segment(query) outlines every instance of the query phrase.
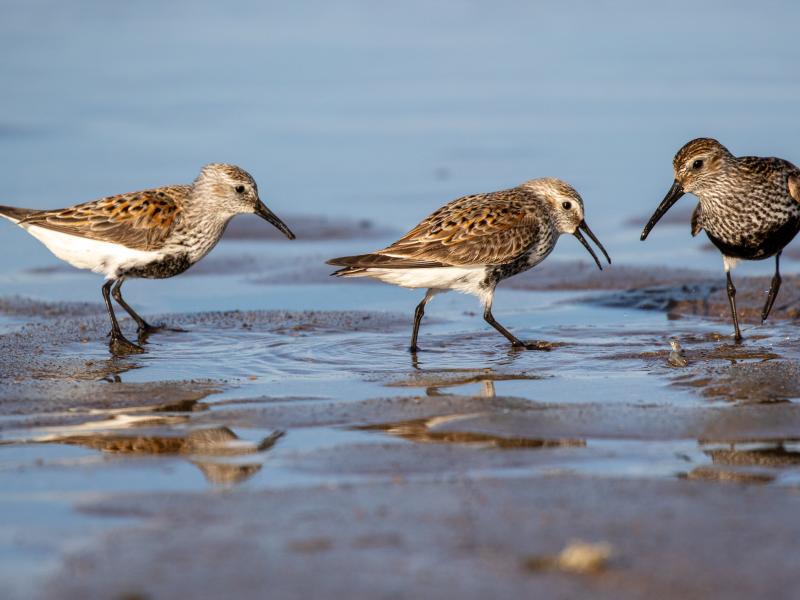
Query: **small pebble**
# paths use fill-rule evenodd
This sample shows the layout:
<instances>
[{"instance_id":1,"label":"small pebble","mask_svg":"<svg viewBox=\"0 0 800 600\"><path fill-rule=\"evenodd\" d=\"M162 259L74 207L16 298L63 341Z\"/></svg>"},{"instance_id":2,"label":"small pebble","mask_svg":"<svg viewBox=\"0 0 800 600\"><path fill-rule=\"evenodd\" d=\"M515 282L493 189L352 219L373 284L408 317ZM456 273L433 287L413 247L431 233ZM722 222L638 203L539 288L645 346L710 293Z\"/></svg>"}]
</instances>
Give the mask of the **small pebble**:
<instances>
[{"instance_id":1,"label":"small pebble","mask_svg":"<svg viewBox=\"0 0 800 600\"><path fill-rule=\"evenodd\" d=\"M611 544L606 542L590 543L579 540L575 540L569 543L558 555L534 557L526 560L526 567L530 570L538 571L554 569L569 573L582 574L592 574L600 572L606 568L613 553L613 548Z\"/></svg>"},{"instance_id":2,"label":"small pebble","mask_svg":"<svg viewBox=\"0 0 800 600\"><path fill-rule=\"evenodd\" d=\"M686 367L688 363L687 359L683 355L683 350L678 340L673 338L669 340L672 350L669 355L668 362L672 367Z\"/></svg>"}]
</instances>

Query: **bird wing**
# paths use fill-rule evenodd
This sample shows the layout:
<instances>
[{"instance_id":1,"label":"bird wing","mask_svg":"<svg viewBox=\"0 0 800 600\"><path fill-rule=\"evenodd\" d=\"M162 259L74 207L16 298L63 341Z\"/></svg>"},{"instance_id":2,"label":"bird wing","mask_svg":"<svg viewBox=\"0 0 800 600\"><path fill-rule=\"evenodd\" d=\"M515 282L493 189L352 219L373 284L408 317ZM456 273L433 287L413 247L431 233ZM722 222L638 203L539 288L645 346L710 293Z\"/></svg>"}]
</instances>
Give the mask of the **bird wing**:
<instances>
[{"instance_id":1,"label":"bird wing","mask_svg":"<svg viewBox=\"0 0 800 600\"><path fill-rule=\"evenodd\" d=\"M795 201L800 202L800 169L792 163L784 159L772 157L740 157L738 160L739 164L743 166L753 173L760 175L765 175L774 179L776 183L785 181L790 195Z\"/></svg>"},{"instance_id":2,"label":"bird wing","mask_svg":"<svg viewBox=\"0 0 800 600\"><path fill-rule=\"evenodd\" d=\"M788 184L789 192L792 198L800 204L800 171L788 175Z\"/></svg>"},{"instance_id":3,"label":"bird wing","mask_svg":"<svg viewBox=\"0 0 800 600\"><path fill-rule=\"evenodd\" d=\"M137 250L155 250L161 247L179 220L182 212L182 202L189 194L190 186L168 186L160 188L112 196L62 209L37 211L22 219L18 224L36 226L91 239L115 243Z\"/></svg>"},{"instance_id":4,"label":"bird wing","mask_svg":"<svg viewBox=\"0 0 800 600\"><path fill-rule=\"evenodd\" d=\"M702 212L701 205L702 204L698 203L695 208L692 214L691 223L691 233L693 237L697 235L703 228L702 219Z\"/></svg>"},{"instance_id":5,"label":"bird wing","mask_svg":"<svg viewBox=\"0 0 800 600\"><path fill-rule=\"evenodd\" d=\"M437 210L395 243L374 254L395 258L400 262L417 261L423 263L437 263L443 266L457 266L487 264L502 264L513 260L521 255L535 242L540 230L540 220L530 209L530 201L526 192L517 188L510 190L462 197Z\"/></svg>"}]
</instances>

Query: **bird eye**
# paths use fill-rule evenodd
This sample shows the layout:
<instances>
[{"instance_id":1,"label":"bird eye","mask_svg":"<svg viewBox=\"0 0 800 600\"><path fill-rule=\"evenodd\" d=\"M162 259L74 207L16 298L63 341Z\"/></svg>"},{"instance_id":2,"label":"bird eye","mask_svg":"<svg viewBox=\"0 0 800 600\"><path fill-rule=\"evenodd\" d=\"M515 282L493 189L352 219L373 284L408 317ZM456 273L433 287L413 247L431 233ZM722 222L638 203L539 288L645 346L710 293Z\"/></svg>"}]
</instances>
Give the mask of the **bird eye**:
<instances>
[{"instance_id":1,"label":"bird eye","mask_svg":"<svg viewBox=\"0 0 800 600\"><path fill-rule=\"evenodd\" d=\"M572 203L568 201L566 201L562 203L562 207L566 210L570 210L572 207Z\"/></svg>"},{"instance_id":2,"label":"bird eye","mask_svg":"<svg viewBox=\"0 0 800 600\"><path fill-rule=\"evenodd\" d=\"M699 159L698 159L693 162L692 167L693 169L698 170L703 167L703 160Z\"/></svg>"},{"instance_id":3,"label":"bird eye","mask_svg":"<svg viewBox=\"0 0 800 600\"><path fill-rule=\"evenodd\" d=\"M245 186L241 185L239 185L235 187L235 191L240 194L244 193L245 189Z\"/></svg>"}]
</instances>

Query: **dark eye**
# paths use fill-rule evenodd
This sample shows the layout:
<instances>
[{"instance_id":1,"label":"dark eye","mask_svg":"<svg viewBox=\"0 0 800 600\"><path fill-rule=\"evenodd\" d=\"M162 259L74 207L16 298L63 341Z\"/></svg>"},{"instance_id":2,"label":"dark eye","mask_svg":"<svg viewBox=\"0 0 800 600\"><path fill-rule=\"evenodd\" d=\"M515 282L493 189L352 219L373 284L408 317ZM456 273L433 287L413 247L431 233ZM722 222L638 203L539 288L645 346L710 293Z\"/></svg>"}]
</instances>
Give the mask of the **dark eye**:
<instances>
[{"instance_id":1,"label":"dark eye","mask_svg":"<svg viewBox=\"0 0 800 600\"><path fill-rule=\"evenodd\" d=\"M240 194L243 194L245 190L245 186L241 185L239 185L235 187L235 191Z\"/></svg>"},{"instance_id":2,"label":"dark eye","mask_svg":"<svg viewBox=\"0 0 800 600\"><path fill-rule=\"evenodd\" d=\"M703 164L703 160L699 159L698 159L693 162L692 167L694 170L698 170L702 168Z\"/></svg>"},{"instance_id":3,"label":"dark eye","mask_svg":"<svg viewBox=\"0 0 800 600\"><path fill-rule=\"evenodd\" d=\"M566 210L570 210L572 207L572 203L568 201L566 201L562 203L562 207Z\"/></svg>"}]
</instances>

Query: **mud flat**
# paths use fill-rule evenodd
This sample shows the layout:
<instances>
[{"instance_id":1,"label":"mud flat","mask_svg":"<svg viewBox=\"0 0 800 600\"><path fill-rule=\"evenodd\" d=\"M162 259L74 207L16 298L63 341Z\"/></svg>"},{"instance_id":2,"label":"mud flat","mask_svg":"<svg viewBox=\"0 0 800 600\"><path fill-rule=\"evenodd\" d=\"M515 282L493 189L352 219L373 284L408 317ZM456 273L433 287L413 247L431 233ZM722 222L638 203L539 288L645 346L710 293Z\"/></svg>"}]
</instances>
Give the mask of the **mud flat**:
<instances>
[{"instance_id":1,"label":"mud flat","mask_svg":"<svg viewBox=\"0 0 800 600\"><path fill-rule=\"evenodd\" d=\"M674 283L670 281L657 281L654 285L616 286L620 291L605 298L597 298L597 301L613 306L663 310L673 317L695 316L722 321L730 321L730 311L724 277L703 276L695 275ZM742 277L736 279L736 299L738 313L743 324L760 324L760 316L770 285L771 277ZM778 298L770 314L770 321L797 321L800 316L800 276L784 275Z\"/></svg>"},{"instance_id":2,"label":"mud flat","mask_svg":"<svg viewBox=\"0 0 800 600\"><path fill-rule=\"evenodd\" d=\"M49 304L9 296L0 305L13 330L0 334L0 493L2 573L10 598L62 598L277 597L429 597L792 598L800 587L795 555L800 497L800 345L787 310L766 327L745 329L745 344L732 344L727 323L691 314L667 320L659 310L633 311L645 289L651 308L670 312L670 294L682 293L687 307L715 300L702 272L690 286L679 283L687 272L663 273L660 280L636 283L636 268L617 270L615 289L591 283L588 269L582 288L558 293L560 272L536 280L546 288L525 292L523 306L554 298L536 313L540 319L557 309L556 323L580 313L578 324L547 326L551 352L513 352L466 313L426 321L425 350L413 359L405 350L409 315L372 311L238 311L156 315L152 319L183 330L149 336L145 355L110 357L105 346L106 318L99 305ZM668 338L679 339L686 366L672 366ZM739 288L757 290L760 283L742 279ZM784 282L789 298L795 282Z\"/></svg>"},{"instance_id":3,"label":"mud flat","mask_svg":"<svg viewBox=\"0 0 800 600\"><path fill-rule=\"evenodd\" d=\"M304 241L309 241L355 239L370 239L393 234L391 229L380 226L367 219L360 220L327 218L308 215L287 215L285 220L298 238ZM232 239L273 240L282 240L284 235L263 222L259 217L240 217L229 224L225 236Z\"/></svg>"},{"instance_id":4,"label":"mud flat","mask_svg":"<svg viewBox=\"0 0 800 600\"><path fill-rule=\"evenodd\" d=\"M792 598L800 585L795 556L800 498L779 488L699 482L585 478L562 475L497 479L451 476L442 481L407 481L399 469L392 481L296 490L245 492L208 497L202 494L131 497L84 504L79 510L108 518L133 517L143 524L108 533L91 548L71 554L58 574L45 585L45 596L64 598L108 597L163 598L190 595L197 598L262 597L265 590L279 598L340 597L516 598L521 597L664 598ZM609 544L612 555L600 571L584 573L529 567L533 559L555 555L575 540Z\"/></svg>"},{"instance_id":5,"label":"mud flat","mask_svg":"<svg viewBox=\"0 0 800 600\"><path fill-rule=\"evenodd\" d=\"M655 287L683 286L689 284L709 283L713 281L713 274L688 268L673 268L663 267L653 268L625 265L613 265L604 267L603 271L599 271L594 264L586 261L548 261L503 283L513 289L542 291L547 290L572 290L576 291L595 290L637 290Z\"/></svg>"}]
</instances>

